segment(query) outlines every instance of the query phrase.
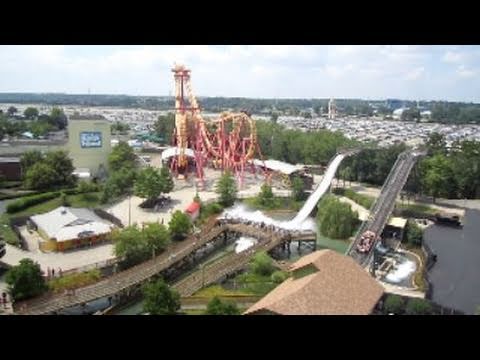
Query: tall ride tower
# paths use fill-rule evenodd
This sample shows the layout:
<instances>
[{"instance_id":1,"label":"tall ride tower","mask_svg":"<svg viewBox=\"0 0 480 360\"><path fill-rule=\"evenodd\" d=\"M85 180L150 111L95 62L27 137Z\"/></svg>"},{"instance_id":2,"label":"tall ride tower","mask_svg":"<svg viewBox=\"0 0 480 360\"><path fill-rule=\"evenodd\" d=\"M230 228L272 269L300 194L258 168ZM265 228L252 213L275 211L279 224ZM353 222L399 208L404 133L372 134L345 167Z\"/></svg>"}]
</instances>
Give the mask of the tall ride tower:
<instances>
[{"instance_id":1,"label":"tall ride tower","mask_svg":"<svg viewBox=\"0 0 480 360\"><path fill-rule=\"evenodd\" d=\"M335 119L337 111L335 101L333 98L331 98L328 104L328 119Z\"/></svg>"}]
</instances>

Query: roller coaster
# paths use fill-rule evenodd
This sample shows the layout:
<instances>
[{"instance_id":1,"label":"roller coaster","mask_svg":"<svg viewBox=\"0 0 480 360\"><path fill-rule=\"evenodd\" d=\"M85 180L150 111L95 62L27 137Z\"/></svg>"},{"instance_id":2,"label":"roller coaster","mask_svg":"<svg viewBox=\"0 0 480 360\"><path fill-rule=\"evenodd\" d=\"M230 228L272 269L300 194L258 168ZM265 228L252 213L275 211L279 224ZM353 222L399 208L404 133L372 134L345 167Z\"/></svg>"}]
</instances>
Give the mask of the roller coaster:
<instances>
[{"instance_id":1,"label":"roller coaster","mask_svg":"<svg viewBox=\"0 0 480 360\"><path fill-rule=\"evenodd\" d=\"M347 254L356 260L361 266L367 266L370 262L375 246L381 239L381 235L388 220L394 208L396 200L407 180L410 172L418 158L424 154L420 152L408 150L399 155L396 161L383 185L379 196L371 208L369 217L361 226L357 232L354 240L347 251Z\"/></svg>"},{"instance_id":2,"label":"roller coaster","mask_svg":"<svg viewBox=\"0 0 480 360\"><path fill-rule=\"evenodd\" d=\"M252 161L257 153L262 157L257 140L256 124L246 110L238 113L224 112L216 119L207 120L202 116L199 104L192 90L190 70L183 65L175 65L173 69L175 84L175 125L172 144L177 150L170 162L171 171L178 177L187 177L194 169L200 186L204 186L204 168L209 165L218 169L231 171L238 180L240 188L243 187L245 170L249 167L255 171ZM189 160L189 154L193 151L193 165Z\"/></svg>"}]
</instances>

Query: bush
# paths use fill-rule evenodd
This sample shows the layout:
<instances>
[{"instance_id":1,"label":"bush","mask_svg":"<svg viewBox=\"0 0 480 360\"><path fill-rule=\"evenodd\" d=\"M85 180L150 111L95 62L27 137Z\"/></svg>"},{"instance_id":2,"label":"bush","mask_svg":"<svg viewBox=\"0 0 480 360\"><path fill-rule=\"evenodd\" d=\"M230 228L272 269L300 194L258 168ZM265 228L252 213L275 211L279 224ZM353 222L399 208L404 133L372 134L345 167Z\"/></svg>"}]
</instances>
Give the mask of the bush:
<instances>
[{"instance_id":1,"label":"bush","mask_svg":"<svg viewBox=\"0 0 480 360\"><path fill-rule=\"evenodd\" d=\"M217 297L214 297L207 305L207 309L205 313L207 315L240 315L240 311L235 303L226 301L225 302L221 300Z\"/></svg>"},{"instance_id":2,"label":"bush","mask_svg":"<svg viewBox=\"0 0 480 360\"><path fill-rule=\"evenodd\" d=\"M389 295L386 299L383 308L385 313L401 314L403 311L404 306L404 302L402 298L400 296L396 295Z\"/></svg>"},{"instance_id":3,"label":"bush","mask_svg":"<svg viewBox=\"0 0 480 360\"><path fill-rule=\"evenodd\" d=\"M45 193L33 196L24 197L11 203L7 205L7 213L15 213L26 209L29 207L51 200L60 196L60 192L48 192L50 193Z\"/></svg>"},{"instance_id":4,"label":"bush","mask_svg":"<svg viewBox=\"0 0 480 360\"><path fill-rule=\"evenodd\" d=\"M173 213L168 225L171 236L176 240L182 239L186 237L186 236L190 231L192 227L192 223L190 217L181 211L179 209Z\"/></svg>"},{"instance_id":5,"label":"bush","mask_svg":"<svg viewBox=\"0 0 480 360\"><path fill-rule=\"evenodd\" d=\"M256 254L255 254L251 263L251 268L253 273L258 275L269 276L275 271L275 268L273 264L273 259L265 252L260 252Z\"/></svg>"},{"instance_id":6,"label":"bush","mask_svg":"<svg viewBox=\"0 0 480 360\"><path fill-rule=\"evenodd\" d=\"M204 205L201 209L202 216L207 217L212 216L210 215L220 214L223 210L223 208L221 204L217 203L210 203L212 204Z\"/></svg>"},{"instance_id":7,"label":"bush","mask_svg":"<svg viewBox=\"0 0 480 360\"><path fill-rule=\"evenodd\" d=\"M100 190L100 186L99 185L92 182L84 181L86 180L83 180L79 181L76 191L76 193L85 193L96 192Z\"/></svg>"},{"instance_id":8,"label":"bush","mask_svg":"<svg viewBox=\"0 0 480 360\"><path fill-rule=\"evenodd\" d=\"M423 230L414 222L409 220L406 231L406 236L407 242L411 245L415 246L419 246L422 244L423 238Z\"/></svg>"},{"instance_id":9,"label":"bush","mask_svg":"<svg viewBox=\"0 0 480 360\"><path fill-rule=\"evenodd\" d=\"M332 195L326 195L321 201L318 206L318 211L317 216L321 233L325 236L335 239L346 239L352 235L358 222L358 213L351 210L350 204L340 202L337 198Z\"/></svg>"},{"instance_id":10,"label":"bush","mask_svg":"<svg viewBox=\"0 0 480 360\"><path fill-rule=\"evenodd\" d=\"M431 304L427 301L423 299L419 299L415 298L414 299L410 299L407 304L406 310L406 314L409 315L431 315L433 311Z\"/></svg>"},{"instance_id":11,"label":"bush","mask_svg":"<svg viewBox=\"0 0 480 360\"><path fill-rule=\"evenodd\" d=\"M43 278L41 269L39 264L27 258L20 260L19 265L14 266L8 270L5 276L5 280L8 285L9 291L11 295L16 301L37 296L45 292L48 288Z\"/></svg>"},{"instance_id":12,"label":"bush","mask_svg":"<svg viewBox=\"0 0 480 360\"><path fill-rule=\"evenodd\" d=\"M55 292L60 292L66 289L74 289L89 285L96 282L101 279L101 273L99 269L94 269L89 271L80 273L75 273L63 276L59 278L55 278L49 281L48 284L49 288Z\"/></svg>"},{"instance_id":13,"label":"bush","mask_svg":"<svg viewBox=\"0 0 480 360\"><path fill-rule=\"evenodd\" d=\"M281 283L287 279L289 274L283 271L275 271L271 276L271 280L276 283Z\"/></svg>"}]
</instances>

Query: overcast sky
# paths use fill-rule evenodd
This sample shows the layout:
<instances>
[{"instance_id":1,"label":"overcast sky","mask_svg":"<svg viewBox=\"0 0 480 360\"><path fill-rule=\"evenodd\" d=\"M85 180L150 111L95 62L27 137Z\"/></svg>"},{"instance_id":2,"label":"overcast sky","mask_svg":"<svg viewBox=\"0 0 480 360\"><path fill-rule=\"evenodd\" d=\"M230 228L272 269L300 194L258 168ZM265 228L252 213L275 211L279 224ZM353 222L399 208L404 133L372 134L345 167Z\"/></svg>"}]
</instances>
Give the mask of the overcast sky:
<instances>
[{"instance_id":1,"label":"overcast sky","mask_svg":"<svg viewBox=\"0 0 480 360\"><path fill-rule=\"evenodd\" d=\"M67 93L118 94L163 96L173 94L173 79L171 68L175 62L183 63L192 70L192 85L197 96L213 96L263 98L352 98L375 99L396 98L418 100L480 101L480 46L316 46L97 46L0 46L0 92L58 92Z\"/></svg>"}]
</instances>

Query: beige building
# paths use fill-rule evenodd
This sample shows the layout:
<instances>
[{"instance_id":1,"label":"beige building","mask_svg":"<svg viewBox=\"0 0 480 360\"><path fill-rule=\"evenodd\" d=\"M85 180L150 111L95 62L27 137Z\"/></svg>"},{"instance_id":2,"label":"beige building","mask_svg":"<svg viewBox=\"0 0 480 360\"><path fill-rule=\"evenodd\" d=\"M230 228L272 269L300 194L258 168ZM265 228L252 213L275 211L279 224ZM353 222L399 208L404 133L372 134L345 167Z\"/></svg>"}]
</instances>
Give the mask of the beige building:
<instances>
[{"instance_id":1,"label":"beige building","mask_svg":"<svg viewBox=\"0 0 480 360\"><path fill-rule=\"evenodd\" d=\"M82 116L74 115L69 118L68 129L69 134L68 147L70 156L73 160L73 164L76 169L88 170L92 176L97 176L107 170L108 162L108 156L111 151L111 127L110 122L106 120L103 116L99 115Z\"/></svg>"}]
</instances>

